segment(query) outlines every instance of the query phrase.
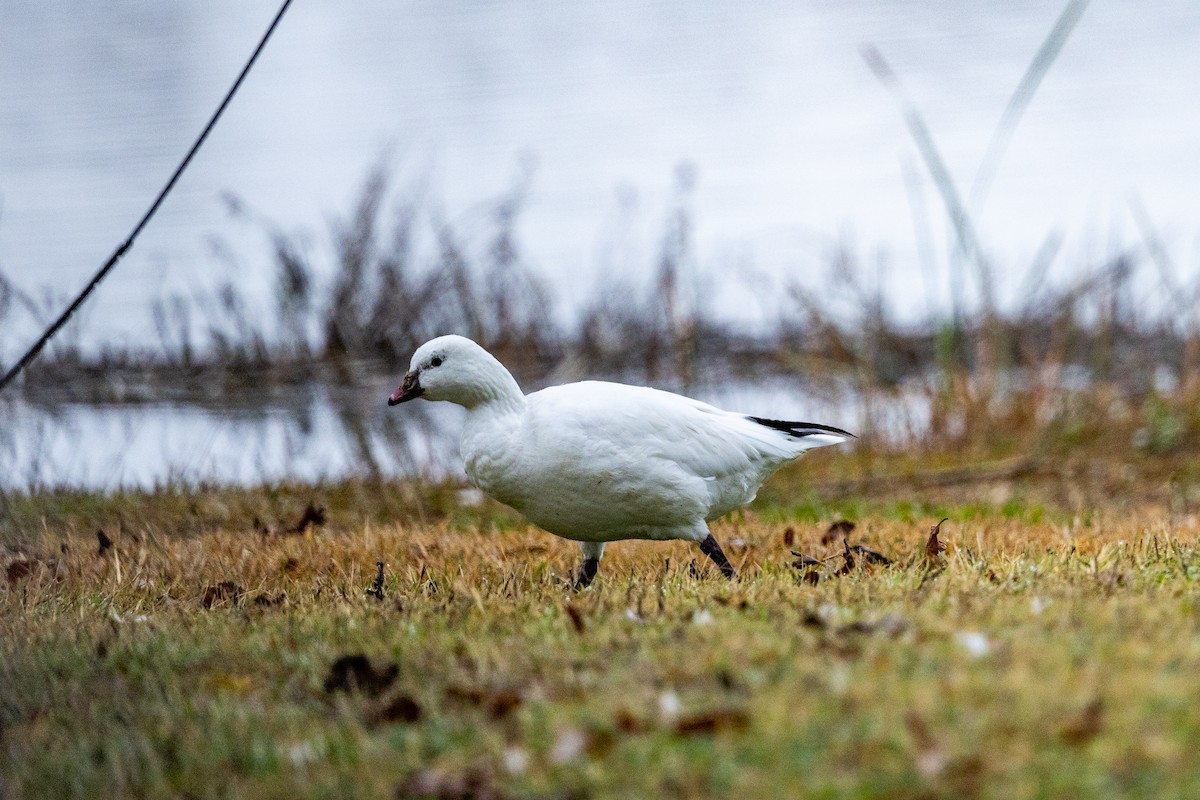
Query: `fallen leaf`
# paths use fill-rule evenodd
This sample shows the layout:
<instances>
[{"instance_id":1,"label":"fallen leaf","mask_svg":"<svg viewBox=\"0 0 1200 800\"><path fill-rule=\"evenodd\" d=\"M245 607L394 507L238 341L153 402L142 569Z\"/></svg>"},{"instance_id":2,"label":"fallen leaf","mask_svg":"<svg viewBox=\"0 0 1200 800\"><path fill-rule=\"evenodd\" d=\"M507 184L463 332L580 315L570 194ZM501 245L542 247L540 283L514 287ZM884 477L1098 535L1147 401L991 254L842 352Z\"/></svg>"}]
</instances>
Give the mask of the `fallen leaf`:
<instances>
[{"instance_id":1,"label":"fallen leaf","mask_svg":"<svg viewBox=\"0 0 1200 800\"><path fill-rule=\"evenodd\" d=\"M1097 697L1090 702L1077 716L1060 730L1060 738L1068 744L1077 746L1086 744L1098 735L1103 727L1103 698Z\"/></svg>"},{"instance_id":2,"label":"fallen leaf","mask_svg":"<svg viewBox=\"0 0 1200 800\"><path fill-rule=\"evenodd\" d=\"M370 696L377 696L394 682L399 672L399 667L394 662L377 671L366 656L362 654L340 656L332 665L323 685L326 692L331 693L338 691L351 692L360 691Z\"/></svg>"},{"instance_id":3,"label":"fallen leaf","mask_svg":"<svg viewBox=\"0 0 1200 800\"><path fill-rule=\"evenodd\" d=\"M309 501L299 521L286 532L296 535L302 534L306 532L310 526L320 526L324 524L326 520L326 513L324 507L313 503Z\"/></svg>"},{"instance_id":4,"label":"fallen leaf","mask_svg":"<svg viewBox=\"0 0 1200 800\"><path fill-rule=\"evenodd\" d=\"M794 545L795 539L795 532L794 528L789 526L783 531L783 542L786 547L790 548Z\"/></svg>"},{"instance_id":5,"label":"fallen leaf","mask_svg":"<svg viewBox=\"0 0 1200 800\"><path fill-rule=\"evenodd\" d=\"M719 732L728 731L742 730L749 725L749 716L743 711L739 709L719 709L713 711L689 715L678 719L674 725L675 734L683 736L715 734Z\"/></svg>"},{"instance_id":6,"label":"fallen leaf","mask_svg":"<svg viewBox=\"0 0 1200 800\"><path fill-rule=\"evenodd\" d=\"M418 722L423 718L424 714L423 710L419 703L408 694L400 693L388 699L379 709L374 716L375 720L379 722L401 723L410 724Z\"/></svg>"},{"instance_id":7,"label":"fallen leaf","mask_svg":"<svg viewBox=\"0 0 1200 800\"><path fill-rule=\"evenodd\" d=\"M586 627L583 615L577 606L573 605L567 605L566 610L567 614L576 633L583 634Z\"/></svg>"},{"instance_id":8,"label":"fallen leaf","mask_svg":"<svg viewBox=\"0 0 1200 800\"><path fill-rule=\"evenodd\" d=\"M24 559L20 559L10 562L6 569L6 577L9 585L13 585L20 580L29 576L33 571L36 562Z\"/></svg>"},{"instance_id":9,"label":"fallen leaf","mask_svg":"<svg viewBox=\"0 0 1200 800\"><path fill-rule=\"evenodd\" d=\"M856 528L856 523L846 520L838 520L831 524L822 536L821 542L824 546L836 542L839 538L843 539Z\"/></svg>"},{"instance_id":10,"label":"fallen leaf","mask_svg":"<svg viewBox=\"0 0 1200 800\"><path fill-rule=\"evenodd\" d=\"M943 560L942 555L946 548L945 544L939 541L940 526L949 519L945 518L935 525L931 527L929 538L925 546L924 552L925 562L927 566L933 567L940 566Z\"/></svg>"},{"instance_id":11,"label":"fallen leaf","mask_svg":"<svg viewBox=\"0 0 1200 800\"><path fill-rule=\"evenodd\" d=\"M892 559L873 549L860 545L855 545L851 546L846 543L846 550L860 556L863 564L888 565L892 564Z\"/></svg>"},{"instance_id":12,"label":"fallen leaf","mask_svg":"<svg viewBox=\"0 0 1200 800\"><path fill-rule=\"evenodd\" d=\"M286 593L268 593L264 592L257 595L254 599L254 604L263 607L271 607L281 605L286 600Z\"/></svg>"},{"instance_id":13,"label":"fallen leaf","mask_svg":"<svg viewBox=\"0 0 1200 800\"><path fill-rule=\"evenodd\" d=\"M805 612L801 622L804 626L822 630L826 628L827 624L823 617L810 610Z\"/></svg>"},{"instance_id":14,"label":"fallen leaf","mask_svg":"<svg viewBox=\"0 0 1200 800\"><path fill-rule=\"evenodd\" d=\"M215 585L210 585L205 588L202 600L203 607L208 609L221 602L230 601L233 605L237 605L244 593L244 588L232 581L223 581Z\"/></svg>"},{"instance_id":15,"label":"fallen leaf","mask_svg":"<svg viewBox=\"0 0 1200 800\"><path fill-rule=\"evenodd\" d=\"M614 725L620 731L627 734L635 734L644 733L650 730L651 726L649 723L625 709L621 709L617 713L614 719Z\"/></svg>"},{"instance_id":16,"label":"fallen leaf","mask_svg":"<svg viewBox=\"0 0 1200 800\"><path fill-rule=\"evenodd\" d=\"M506 689L497 691L489 695L487 699L487 709L493 719L502 719L508 716L522 704L523 700L521 694L514 690Z\"/></svg>"},{"instance_id":17,"label":"fallen leaf","mask_svg":"<svg viewBox=\"0 0 1200 800\"><path fill-rule=\"evenodd\" d=\"M719 669L713 674L719 684L725 691L732 691L739 688L739 683L734 676L728 671L724 669Z\"/></svg>"}]
</instances>

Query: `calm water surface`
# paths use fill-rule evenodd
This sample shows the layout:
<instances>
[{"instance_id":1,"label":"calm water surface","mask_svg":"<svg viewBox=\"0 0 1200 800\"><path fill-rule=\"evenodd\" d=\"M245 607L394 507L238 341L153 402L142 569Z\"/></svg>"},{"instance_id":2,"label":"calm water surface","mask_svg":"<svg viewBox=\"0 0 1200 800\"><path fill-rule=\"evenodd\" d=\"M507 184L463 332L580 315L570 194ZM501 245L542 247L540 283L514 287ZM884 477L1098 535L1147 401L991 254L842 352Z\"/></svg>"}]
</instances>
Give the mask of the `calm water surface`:
<instances>
[{"instance_id":1,"label":"calm water surface","mask_svg":"<svg viewBox=\"0 0 1200 800\"><path fill-rule=\"evenodd\" d=\"M150 487L170 481L251 484L289 479L314 480L360 475L450 477L464 478L457 447L464 412L452 404L416 402L389 409L383 402L389 392L381 385L377 390L333 391L317 387L288 399L262 398L260 402L204 408L163 404L146 406L68 406L52 409L14 402L0 408L0 417L10 423L0 432L0 488L23 488L37 486ZM723 407L769 418L792 418L818 421L862 433L859 406L807 392L791 381L776 380L753 385L713 386L692 394ZM905 424L921 424L920 409L895 406L874 420L881 433Z\"/></svg>"}]
</instances>

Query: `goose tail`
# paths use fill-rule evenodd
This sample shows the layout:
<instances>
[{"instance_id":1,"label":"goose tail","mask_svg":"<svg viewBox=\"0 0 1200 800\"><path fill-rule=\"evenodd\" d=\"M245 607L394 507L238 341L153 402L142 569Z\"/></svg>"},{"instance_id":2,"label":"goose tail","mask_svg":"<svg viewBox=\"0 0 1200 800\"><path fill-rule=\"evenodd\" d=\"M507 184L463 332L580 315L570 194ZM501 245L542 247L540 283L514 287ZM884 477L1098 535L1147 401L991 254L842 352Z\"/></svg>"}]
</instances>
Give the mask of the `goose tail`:
<instances>
[{"instance_id":1,"label":"goose tail","mask_svg":"<svg viewBox=\"0 0 1200 800\"><path fill-rule=\"evenodd\" d=\"M774 420L751 416L747 418L760 425L783 433L798 446L801 452L819 447L838 444L857 437L847 431L831 426L814 423L792 421Z\"/></svg>"}]
</instances>

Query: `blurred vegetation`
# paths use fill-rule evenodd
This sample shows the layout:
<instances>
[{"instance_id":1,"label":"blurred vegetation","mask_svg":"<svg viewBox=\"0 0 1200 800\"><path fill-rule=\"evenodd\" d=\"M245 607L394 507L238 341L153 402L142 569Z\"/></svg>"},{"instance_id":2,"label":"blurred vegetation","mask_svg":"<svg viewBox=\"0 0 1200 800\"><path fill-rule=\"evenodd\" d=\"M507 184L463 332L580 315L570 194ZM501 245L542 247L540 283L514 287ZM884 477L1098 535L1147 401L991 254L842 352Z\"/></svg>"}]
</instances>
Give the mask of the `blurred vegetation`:
<instances>
[{"instance_id":1,"label":"blurred vegetation","mask_svg":"<svg viewBox=\"0 0 1200 800\"><path fill-rule=\"evenodd\" d=\"M140 348L89 350L77 325L56 342L19 384L26 400L35 404L141 402L226 403L296 386L367 387L394 381L419 343L449 331L471 336L497 355L529 387L593 376L642 383L688 392L710 381L793 381L806 392L855 409L859 447L983 457L1087 448L1168 455L1200 444L1200 275L1184 285L1148 221L1141 220L1146 241L1049 279L1063 245L1052 235L1030 266L1013 303L955 304L946 312L909 320L896 311L878 264L845 241L833 244L817 280L787 282L778 317L749 332L717 315L712 298L680 288L720 284L696 266L688 198L691 176L682 169L677 202L643 287L607 284L576 312L558 308L541 274L523 260L517 229L527 183L479 209L467 224L451 225L416 191L393 192L385 170L372 174L348 218L333 223L328 249L315 248L305 236L286 234L231 199L233 212L262 230L274 252L275 296L269 311L256 307L231 283L201 297L168 297L153 303L158 341ZM13 326L20 316L41 320L47 305L0 274L0 324ZM956 245L948 258L951 270L969 271L976 284L997 271L973 272ZM996 297L1000 288L977 286L979 297Z\"/></svg>"}]
</instances>

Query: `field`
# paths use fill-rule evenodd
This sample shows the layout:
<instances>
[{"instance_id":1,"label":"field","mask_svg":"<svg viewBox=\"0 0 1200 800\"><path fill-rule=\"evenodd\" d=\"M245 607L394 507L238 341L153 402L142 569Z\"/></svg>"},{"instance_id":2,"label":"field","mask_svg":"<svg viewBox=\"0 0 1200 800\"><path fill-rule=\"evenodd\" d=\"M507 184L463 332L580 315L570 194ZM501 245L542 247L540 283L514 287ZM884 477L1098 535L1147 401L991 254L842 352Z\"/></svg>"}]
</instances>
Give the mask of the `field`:
<instances>
[{"instance_id":1,"label":"field","mask_svg":"<svg viewBox=\"0 0 1200 800\"><path fill-rule=\"evenodd\" d=\"M903 472L872 486L847 487L837 479L858 469L849 456L831 456L778 476L754 506L713 526L742 577L726 583L689 544L632 542L610 547L594 588L575 594L565 583L578 561L575 546L527 526L511 512L446 487L354 483L241 490L175 487L148 494L51 492L5 497L0 625L0 793L5 797L273 797L600 798L657 797L1180 797L1200 795L1200 552L1200 522L1183 507L1180 464L1066 464L1021 478L932 487ZM880 565L846 545L870 547L894 562ZM930 544L930 529L941 517L943 553ZM795 551L821 563L797 569ZM858 523L847 533L830 527L842 519Z\"/></svg>"}]
</instances>

